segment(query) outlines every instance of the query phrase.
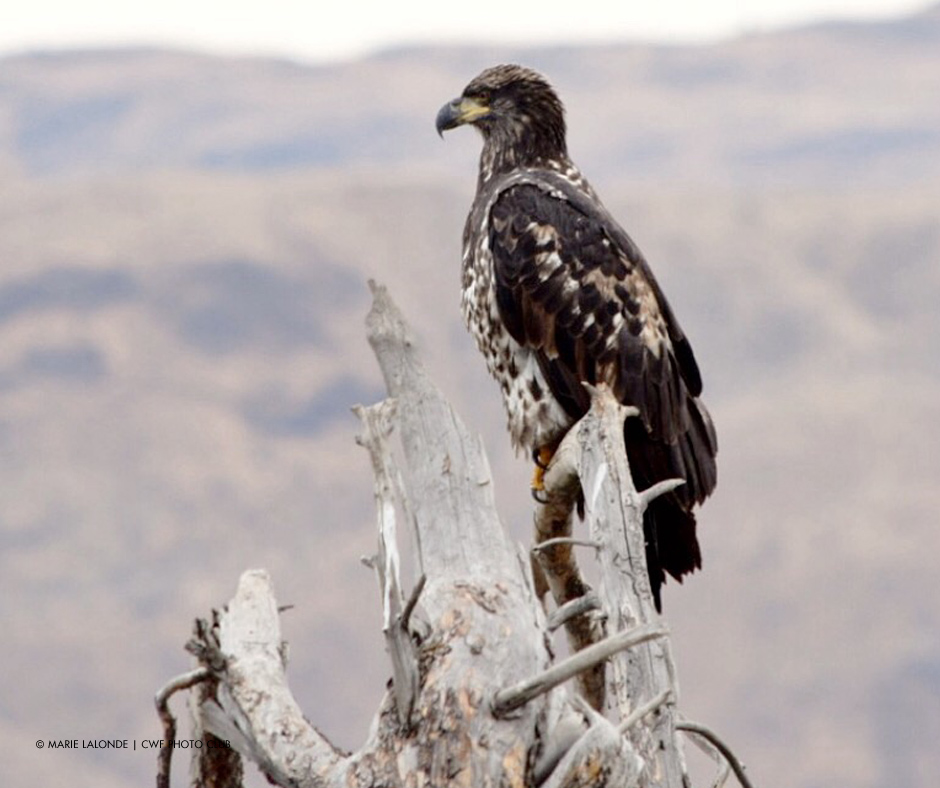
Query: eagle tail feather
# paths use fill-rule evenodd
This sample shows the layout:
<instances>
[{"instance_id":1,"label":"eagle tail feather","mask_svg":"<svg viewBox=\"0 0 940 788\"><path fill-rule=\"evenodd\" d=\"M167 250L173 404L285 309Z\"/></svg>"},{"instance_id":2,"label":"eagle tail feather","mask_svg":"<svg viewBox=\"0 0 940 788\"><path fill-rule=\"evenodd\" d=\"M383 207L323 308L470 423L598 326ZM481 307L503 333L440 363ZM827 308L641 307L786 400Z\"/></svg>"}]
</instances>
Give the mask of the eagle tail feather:
<instances>
[{"instance_id":1,"label":"eagle tail feather","mask_svg":"<svg viewBox=\"0 0 940 788\"><path fill-rule=\"evenodd\" d=\"M706 497L714 487L716 478L715 459L716 442L708 411L695 400L689 397L690 428L673 443L651 438L640 419L626 419L624 426L624 434L632 476L637 488L642 490L663 479L684 478L687 483L653 500L644 514L644 530L649 577L657 610L661 610L661 588L668 575L681 582L683 576L701 567L701 554L696 533L696 520L691 508Z\"/></svg>"},{"instance_id":2,"label":"eagle tail feather","mask_svg":"<svg viewBox=\"0 0 940 788\"><path fill-rule=\"evenodd\" d=\"M690 400L689 409L691 421L690 428L682 438L683 452L687 455L686 467L693 468L694 475L689 484L691 498L697 503L701 503L714 490L717 483L717 436L709 412L698 398Z\"/></svg>"},{"instance_id":3,"label":"eagle tail feather","mask_svg":"<svg viewBox=\"0 0 940 788\"><path fill-rule=\"evenodd\" d=\"M669 493L653 501L644 513L644 533L646 541L646 555L650 582L657 611L662 612L661 587L665 582L667 573L680 583L684 575L702 567L701 554L696 534L696 522L694 514L686 508L674 493Z\"/></svg>"}]
</instances>

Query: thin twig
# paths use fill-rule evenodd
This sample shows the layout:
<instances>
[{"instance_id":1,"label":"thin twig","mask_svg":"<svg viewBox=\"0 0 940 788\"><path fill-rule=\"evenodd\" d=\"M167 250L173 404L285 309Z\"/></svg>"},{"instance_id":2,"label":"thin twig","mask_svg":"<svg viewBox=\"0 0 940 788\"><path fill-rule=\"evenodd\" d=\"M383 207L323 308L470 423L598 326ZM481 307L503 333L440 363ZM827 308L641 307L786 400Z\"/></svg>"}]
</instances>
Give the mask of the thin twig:
<instances>
[{"instance_id":1,"label":"thin twig","mask_svg":"<svg viewBox=\"0 0 940 788\"><path fill-rule=\"evenodd\" d=\"M157 788L170 788L170 771L176 733L176 721L170 710L168 705L170 697L178 691L191 688L197 684L207 680L211 677L210 671L205 667L200 667L173 679L157 692L154 699L156 708L164 729L163 746L160 750L158 757Z\"/></svg>"},{"instance_id":2,"label":"thin twig","mask_svg":"<svg viewBox=\"0 0 940 788\"><path fill-rule=\"evenodd\" d=\"M700 736L688 732L687 737L690 742L704 754L715 762L718 770L712 784L712 788L723 788L731 772L730 764L711 742Z\"/></svg>"},{"instance_id":3,"label":"thin twig","mask_svg":"<svg viewBox=\"0 0 940 788\"><path fill-rule=\"evenodd\" d=\"M706 755L715 761L717 770L712 783L711 788L724 788L732 772L732 767L730 762L714 744L703 736L687 731L685 731L690 742Z\"/></svg>"},{"instance_id":4,"label":"thin twig","mask_svg":"<svg viewBox=\"0 0 940 788\"><path fill-rule=\"evenodd\" d=\"M729 747L710 729L698 723L687 721L677 721L675 725L676 729L695 734L709 741L721 754L730 766L740 784L745 788L755 788L746 774L744 766Z\"/></svg>"},{"instance_id":5,"label":"thin twig","mask_svg":"<svg viewBox=\"0 0 940 788\"><path fill-rule=\"evenodd\" d=\"M567 680L593 667L619 652L636 646L653 639L666 636L669 631L663 627L652 625L645 625L607 638L580 651L539 674L497 693L492 706L494 715L501 716L519 707L552 689Z\"/></svg>"},{"instance_id":6,"label":"thin twig","mask_svg":"<svg viewBox=\"0 0 940 788\"><path fill-rule=\"evenodd\" d=\"M568 537L553 537L538 543L531 548L533 552L540 551L553 547L561 545L582 546L596 549L601 547L596 541L584 540Z\"/></svg>"},{"instance_id":7,"label":"thin twig","mask_svg":"<svg viewBox=\"0 0 940 788\"><path fill-rule=\"evenodd\" d=\"M626 733L629 729L642 720L649 714L655 711L664 704L671 701L673 693L670 689L666 689L652 698L651 700L639 707L629 714L618 727L621 734Z\"/></svg>"},{"instance_id":8,"label":"thin twig","mask_svg":"<svg viewBox=\"0 0 940 788\"><path fill-rule=\"evenodd\" d=\"M410 618L425 586L427 579L426 574L422 574L417 583L414 587L407 601L401 614L401 627L408 629Z\"/></svg>"},{"instance_id":9,"label":"thin twig","mask_svg":"<svg viewBox=\"0 0 940 788\"><path fill-rule=\"evenodd\" d=\"M600 599L593 592L566 603L552 612L547 621L547 630L553 632L572 619L594 610L601 609Z\"/></svg>"},{"instance_id":10,"label":"thin twig","mask_svg":"<svg viewBox=\"0 0 940 788\"><path fill-rule=\"evenodd\" d=\"M645 511L653 500L669 492L686 483L684 479L675 478L660 481L643 490L638 492L641 508Z\"/></svg>"}]
</instances>

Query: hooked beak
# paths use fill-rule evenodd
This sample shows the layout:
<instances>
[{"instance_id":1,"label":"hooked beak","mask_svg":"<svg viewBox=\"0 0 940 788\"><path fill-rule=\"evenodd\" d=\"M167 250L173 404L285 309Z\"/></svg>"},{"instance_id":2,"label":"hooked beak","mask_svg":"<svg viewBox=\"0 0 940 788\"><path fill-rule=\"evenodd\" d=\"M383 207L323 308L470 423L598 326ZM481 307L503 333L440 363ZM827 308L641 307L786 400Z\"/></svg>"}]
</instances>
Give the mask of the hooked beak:
<instances>
[{"instance_id":1,"label":"hooked beak","mask_svg":"<svg viewBox=\"0 0 940 788\"><path fill-rule=\"evenodd\" d=\"M440 136L443 137L443 132L461 125L473 122L489 113L489 107L475 99L464 97L459 97L444 105L437 114L436 121L436 128Z\"/></svg>"}]
</instances>

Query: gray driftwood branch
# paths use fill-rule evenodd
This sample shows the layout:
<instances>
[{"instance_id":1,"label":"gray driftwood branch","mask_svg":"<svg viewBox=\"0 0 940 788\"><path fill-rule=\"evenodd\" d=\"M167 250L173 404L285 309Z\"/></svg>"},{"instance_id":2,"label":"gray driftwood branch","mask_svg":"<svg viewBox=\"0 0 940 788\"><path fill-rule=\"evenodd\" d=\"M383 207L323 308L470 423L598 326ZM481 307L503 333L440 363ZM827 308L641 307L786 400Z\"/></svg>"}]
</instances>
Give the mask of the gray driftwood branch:
<instances>
[{"instance_id":1,"label":"gray driftwood branch","mask_svg":"<svg viewBox=\"0 0 940 788\"><path fill-rule=\"evenodd\" d=\"M355 754L339 751L303 716L288 687L278 608L270 578L263 570L243 573L235 597L209 620L198 621L190 649L198 659L197 731L229 745L232 752L254 761L273 784L302 788L389 786L493 786L671 788L687 784L681 752L675 741L674 705L678 696L665 627L654 614L642 559L642 510L647 500L633 489L622 445L623 410L604 392L595 392L593 410L565 441L546 477L550 499L538 512L538 540L556 539L536 552L539 561L522 560L498 520L488 464L479 439L470 433L423 371L408 327L383 288L373 285L374 303L367 321L369 339L382 370L391 400L357 411L363 425L359 441L370 453L374 472L379 546L370 564L377 572L381 595L381 618L393 679L365 743ZM398 535L402 527L412 529L420 578L406 594L400 568ZM591 540L584 558L598 561L600 581L593 592L585 584L573 552L585 535ZM553 629L564 626L576 654L556 661L549 646ZM587 533L573 539L572 511L582 488ZM227 758L230 780L201 772L201 785L239 785L240 773ZM549 590L558 606L550 620L543 609L541 595ZM170 714L165 702L172 685L162 695L161 714Z\"/></svg>"},{"instance_id":2,"label":"gray driftwood branch","mask_svg":"<svg viewBox=\"0 0 940 788\"><path fill-rule=\"evenodd\" d=\"M596 593L601 600L608 631L621 632L649 626L658 620L646 567L643 513L650 500L682 483L682 480L666 480L643 492L636 491L629 469L623 435L624 419L637 416L637 410L620 405L605 385L591 389L592 403L589 413L568 433L547 472L545 481L551 496L556 488L565 496L573 478L580 479L586 525L592 542L596 544L599 581ZM634 720L637 710L659 697L666 697L642 717L643 724L624 725L624 731L648 766L644 776L665 788L685 788L689 783L683 752L675 728L674 708L678 698L678 683L667 637L651 639L637 648L614 655L607 664L605 694L617 720Z\"/></svg>"},{"instance_id":3,"label":"gray driftwood branch","mask_svg":"<svg viewBox=\"0 0 940 788\"><path fill-rule=\"evenodd\" d=\"M405 729L409 728L419 680L417 649L409 628L409 619L424 583L415 588L419 592L412 596L413 603L406 604L401 585L397 530L396 495L401 489L395 469L391 466L388 442L393 430L396 413L396 400L390 399L370 407L357 406L353 409L362 423L362 431L356 441L369 451L373 469L378 527L378 552L374 565L378 577L383 603L383 631L393 670L393 690L399 722Z\"/></svg>"}]
</instances>

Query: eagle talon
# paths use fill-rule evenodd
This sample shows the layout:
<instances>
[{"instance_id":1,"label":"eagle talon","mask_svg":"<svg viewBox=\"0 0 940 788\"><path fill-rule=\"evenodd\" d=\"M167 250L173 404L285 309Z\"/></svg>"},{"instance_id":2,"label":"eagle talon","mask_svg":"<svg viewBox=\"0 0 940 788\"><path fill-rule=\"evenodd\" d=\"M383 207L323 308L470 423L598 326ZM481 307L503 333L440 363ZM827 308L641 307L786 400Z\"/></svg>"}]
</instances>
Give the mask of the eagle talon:
<instances>
[{"instance_id":1,"label":"eagle talon","mask_svg":"<svg viewBox=\"0 0 940 788\"><path fill-rule=\"evenodd\" d=\"M535 463L535 467L531 484L531 490L533 498L539 503L545 505L548 501L548 494L545 488L544 477L553 453L550 449L544 447L533 451L533 459Z\"/></svg>"},{"instance_id":2,"label":"eagle talon","mask_svg":"<svg viewBox=\"0 0 940 788\"><path fill-rule=\"evenodd\" d=\"M533 450L532 457L535 464L543 473L546 471L554 456L555 450L548 446L544 446Z\"/></svg>"}]
</instances>

